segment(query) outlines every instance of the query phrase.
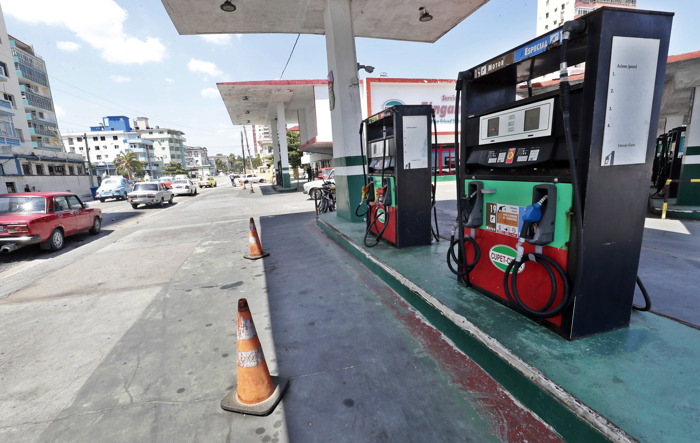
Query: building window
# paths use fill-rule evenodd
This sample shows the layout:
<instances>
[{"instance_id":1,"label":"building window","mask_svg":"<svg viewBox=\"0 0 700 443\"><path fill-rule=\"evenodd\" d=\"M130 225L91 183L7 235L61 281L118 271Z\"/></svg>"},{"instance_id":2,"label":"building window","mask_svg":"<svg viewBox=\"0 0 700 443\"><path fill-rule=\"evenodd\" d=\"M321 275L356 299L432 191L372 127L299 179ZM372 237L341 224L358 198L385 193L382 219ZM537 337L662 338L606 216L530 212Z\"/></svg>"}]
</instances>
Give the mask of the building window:
<instances>
[{"instance_id":1,"label":"building window","mask_svg":"<svg viewBox=\"0 0 700 443\"><path fill-rule=\"evenodd\" d=\"M77 137L77 142L82 142L82 137Z\"/></svg>"},{"instance_id":2,"label":"building window","mask_svg":"<svg viewBox=\"0 0 700 443\"><path fill-rule=\"evenodd\" d=\"M6 186L8 194L9 193L14 193L18 192L16 190L15 183L13 182L6 182Z\"/></svg>"},{"instance_id":3,"label":"building window","mask_svg":"<svg viewBox=\"0 0 700 443\"><path fill-rule=\"evenodd\" d=\"M48 165L48 174L51 175L55 175L54 166L52 165Z\"/></svg>"},{"instance_id":4,"label":"building window","mask_svg":"<svg viewBox=\"0 0 700 443\"><path fill-rule=\"evenodd\" d=\"M114 135L116 136L113 136L113 140L118 140L118 136Z\"/></svg>"},{"instance_id":5,"label":"building window","mask_svg":"<svg viewBox=\"0 0 700 443\"><path fill-rule=\"evenodd\" d=\"M97 160L101 160L102 158L102 156L101 155L97 155L96 158Z\"/></svg>"},{"instance_id":6,"label":"building window","mask_svg":"<svg viewBox=\"0 0 700 443\"><path fill-rule=\"evenodd\" d=\"M73 138L71 137L68 138L68 143L69 145L73 145L74 143Z\"/></svg>"},{"instance_id":7,"label":"building window","mask_svg":"<svg viewBox=\"0 0 700 443\"><path fill-rule=\"evenodd\" d=\"M105 136L100 136L100 140L103 141L105 141Z\"/></svg>"},{"instance_id":8,"label":"building window","mask_svg":"<svg viewBox=\"0 0 700 443\"><path fill-rule=\"evenodd\" d=\"M31 172L31 165L27 163L23 163L22 166L24 176L25 175L32 175Z\"/></svg>"},{"instance_id":9,"label":"building window","mask_svg":"<svg viewBox=\"0 0 700 443\"><path fill-rule=\"evenodd\" d=\"M37 176L38 175L45 175L44 169L43 165L40 164L36 164L35 167Z\"/></svg>"},{"instance_id":10,"label":"building window","mask_svg":"<svg viewBox=\"0 0 700 443\"><path fill-rule=\"evenodd\" d=\"M561 6L562 12L565 8L565 4L562 4Z\"/></svg>"},{"instance_id":11,"label":"building window","mask_svg":"<svg viewBox=\"0 0 700 443\"><path fill-rule=\"evenodd\" d=\"M13 108L16 108L15 100L13 95L5 93L3 93L3 98L11 103L11 104Z\"/></svg>"},{"instance_id":12,"label":"building window","mask_svg":"<svg viewBox=\"0 0 700 443\"><path fill-rule=\"evenodd\" d=\"M549 13L548 11L545 15L545 18L549 18Z\"/></svg>"},{"instance_id":13,"label":"building window","mask_svg":"<svg viewBox=\"0 0 700 443\"><path fill-rule=\"evenodd\" d=\"M94 148L96 150L100 150L100 148L97 144Z\"/></svg>"},{"instance_id":14,"label":"building window","mask_svg":"<svg viewBox=\"0 0 700 443\"><path fill-rule=\"evenodd\" d=\"M72 166L68 166L69 175L74 175L74 167Z\"/></svg>"},{"instance_id":15,"label":"building window","mask_svg":"<svg viewBox=\"0 0 700 443\"><path fill-rule=\"evenodd\" d=\"M93 137L93 141L98 141L98 137Z\"/></svg>"}]
</instances>

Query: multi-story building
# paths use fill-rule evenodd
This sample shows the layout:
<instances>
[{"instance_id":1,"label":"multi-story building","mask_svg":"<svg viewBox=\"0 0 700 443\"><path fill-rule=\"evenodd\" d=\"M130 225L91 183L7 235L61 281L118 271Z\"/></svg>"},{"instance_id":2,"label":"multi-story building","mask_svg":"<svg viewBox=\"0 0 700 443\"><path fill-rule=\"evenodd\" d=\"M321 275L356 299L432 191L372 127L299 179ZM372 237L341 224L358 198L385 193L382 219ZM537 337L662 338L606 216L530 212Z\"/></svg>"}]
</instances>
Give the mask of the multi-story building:
<instances>
[{"instance_id":1,"label":"multi-story building","mask_svg":"<svg viewBox=\"0 0 700 443\"><path fill-rule=\"evenodd\" d=\"M201 177L215 174L215 166L209 160L207 148L203 147L192 147L189 146L185 147L186 169L188 170L188 174L192 177Z\"/></svg>"},{"instance_id":2,"label":"multi-story building","mask_svg":"<svg viewBox=\"0 0 700 443\"><path fill-rule=\"evenodd\" d=\"M27 186L31 189L46 191L72 191L85 196L90 194L90 180L85 174L82 157L64 152L60 140L45 64L34 52L33 47L8 35L1 9L0 11L0 104L0 193L21 191Z\"/></svg>"},{"instance_id":3,"label":"multi-story building","mask_svg":"<svg viewBox=\"0 0 700 443\"><path fill-rule=\"evenodd\" d=\"M151 141L153 145L154 152L156 159L162 161L164 165L173 162L178 162L184 167L186 163L185 147L184 143L186 140L184 132L174 129L162 128L158 126L153 127L149 126L148 117L137 117L134 121L135 129L141 139Z\"/></svg>"},{"instance_id":4,"label":"multi-story building","mask_svg":"<svg viewBox=\"0 0 700 443\"><path fill-rule=\"evenodd\" d=\"M566 21L577 18L603 6L611 6L625 8L636 8L636 0L538 0L537 21L537 35L541 35L550 31L562 25Z\"/></svg>"},{"instance_id":5,"label":"multi-story building","mask_svg":"<svg viewBox=\"0 0 700 443\"><path fill-rule=\"evenodd\" d=\"M103 124L90 127L90 131L82 132L66 132L61 134L64 144L69 152L80 154L97 172L99 176L115 175L116 173L113 163L115 158L121 153L128 151L127 135L133 132L127 116L108 116L103 118Z\"/></svg>"},{"instance_id":6,"label":"multi-story building","mask_svg":"<svg viewBox=\"0 0 700 443\"><path fill-rule=\"evenodd\" d=\"M20 86L20 92L24 106L33 149L34 148L46 149L56 151L63 151L48 77L45 62L36 54L32 45L23 42L10 35L9 38L16 72Z\"/></svg>"},{"instance_id":7,"label":"multi-story building","mask_svg":"<svg viewBox=\"0 0 700 443\"><path fill-rule=\"evenodd\" d=\"M267 156L272 155L273 145L271 127L266 125L253 125L253 130L255 155L259 154L263 157Z\"/></svg>"}]
</instances>

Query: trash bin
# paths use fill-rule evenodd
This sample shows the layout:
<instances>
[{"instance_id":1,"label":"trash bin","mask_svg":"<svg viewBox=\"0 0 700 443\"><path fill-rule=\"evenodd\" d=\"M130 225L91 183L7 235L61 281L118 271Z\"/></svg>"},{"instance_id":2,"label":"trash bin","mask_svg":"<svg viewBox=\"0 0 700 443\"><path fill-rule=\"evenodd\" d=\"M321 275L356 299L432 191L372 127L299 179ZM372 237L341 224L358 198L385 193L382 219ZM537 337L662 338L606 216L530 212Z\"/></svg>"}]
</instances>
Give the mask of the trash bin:
<instances>
[{"instance_id":1,"label":"trash bin","mask_svg":"<svg viewBox=\"0 0 700 443\"><path fill-rule=\"evenodd\" d=\"M99 188L99 186L94 186L96 187L90 187L91 195L92 193L92 198L95 199L96 197L96 193Z\"/></svg>"}]
</instances>

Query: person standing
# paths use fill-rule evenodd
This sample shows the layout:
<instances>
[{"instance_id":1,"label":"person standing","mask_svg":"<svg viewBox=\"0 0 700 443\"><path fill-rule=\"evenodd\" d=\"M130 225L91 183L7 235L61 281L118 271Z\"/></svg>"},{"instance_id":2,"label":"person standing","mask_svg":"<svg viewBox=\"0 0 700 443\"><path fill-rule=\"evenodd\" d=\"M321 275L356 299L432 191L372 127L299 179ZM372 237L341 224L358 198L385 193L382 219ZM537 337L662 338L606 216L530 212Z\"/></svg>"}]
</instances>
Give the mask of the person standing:
<instances>
[{"instance_id":1,"label":"person standing","mask_svg":"<svg viewBox=\"0 0 700 443\"><path fill-rule=\"evenodd\" d=\"M24 192L31 192L31 190L28 184L26 184L24 190Z\"/></svg>"},{"instance_id":2,"label":"person standing","mask_svg":"<svg viewBox=\"0 0 700 443\"><path fill-rule=\"evenodd\" d=\"M308 182L312 181L312 177L313 171L310 165L309 167L308 165L307 170L307 180Z\"/></svg>"}]
</instances>

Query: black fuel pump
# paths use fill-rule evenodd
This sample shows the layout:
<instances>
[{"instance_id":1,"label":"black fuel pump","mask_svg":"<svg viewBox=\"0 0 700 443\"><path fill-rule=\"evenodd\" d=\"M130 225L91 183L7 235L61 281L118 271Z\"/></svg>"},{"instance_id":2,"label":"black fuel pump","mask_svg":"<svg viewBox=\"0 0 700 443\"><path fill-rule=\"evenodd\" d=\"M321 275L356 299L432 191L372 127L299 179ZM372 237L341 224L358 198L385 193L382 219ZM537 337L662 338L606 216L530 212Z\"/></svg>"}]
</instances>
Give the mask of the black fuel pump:
<instances>
[{"instance_id":1,"label":"black fuel pump","mask_svg":"<svg viewBox=\"0 0 700 443\"><path fill-rule=\"evenodd\" d=\"M630 320L640 251L656 128L661 101L672 14L604 7L459 74L456 87L461 126L456 125L460 143L456 151L458 217L447 259L458 280L548 326L570 340L627 326ZM559 71L557 88L538 84L537 78ZM585 63L585 75L569 82L568 67Z\"/></svg>"}]
</instances>

